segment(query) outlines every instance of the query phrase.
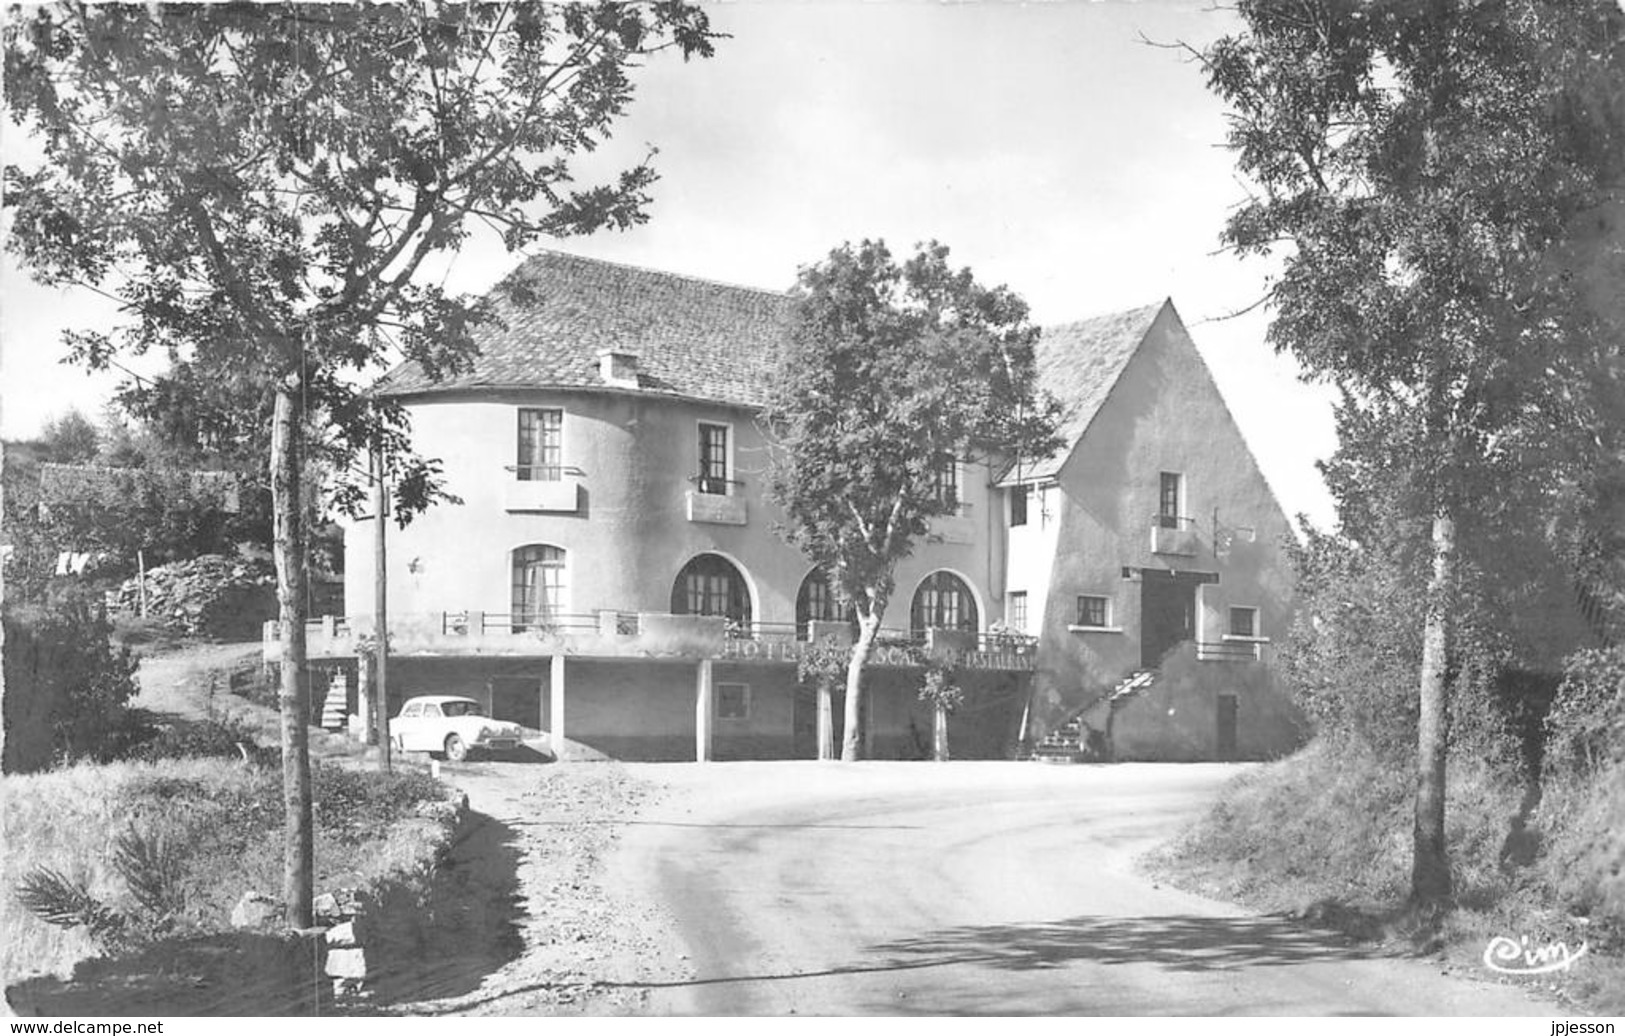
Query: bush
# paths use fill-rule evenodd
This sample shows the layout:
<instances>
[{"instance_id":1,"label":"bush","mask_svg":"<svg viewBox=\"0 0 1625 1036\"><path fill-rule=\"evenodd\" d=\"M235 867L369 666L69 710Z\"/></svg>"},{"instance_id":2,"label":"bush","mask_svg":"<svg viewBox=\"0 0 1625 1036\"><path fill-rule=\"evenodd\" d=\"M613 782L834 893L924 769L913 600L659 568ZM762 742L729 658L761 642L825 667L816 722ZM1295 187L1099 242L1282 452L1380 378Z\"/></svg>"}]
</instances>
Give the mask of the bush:
<instances>
[{"instance_id":1,"label":"bush","mask_svg":"<svg viewBox=\"0 0 1625 1036\"><path fill-rule=\"evenodd\" d=\"M239 721L229 719L181 722L159 728L149 728L146 736L121 753L118 757L146 761L199 758L241 759L243 754L238 747L239 743L248 747L251 755L255 744L254 731Z\"/></svg>"},{"instance_id":2,"label":"bush","mask_svg":"<svg viewBox=\"0 0 1625 1036\"><path fill-rule=\"evenodd\" d=\"M106 760L116 745L115 735L128 726L127 703L138 691L135 673L138 664L127 649L114 649L109 640L112 631L104 612L82 599L66 598L43 608L5 614L5 719L7 728L5 772L26 772L82 759Z\"/></svg>"}]
</instances>

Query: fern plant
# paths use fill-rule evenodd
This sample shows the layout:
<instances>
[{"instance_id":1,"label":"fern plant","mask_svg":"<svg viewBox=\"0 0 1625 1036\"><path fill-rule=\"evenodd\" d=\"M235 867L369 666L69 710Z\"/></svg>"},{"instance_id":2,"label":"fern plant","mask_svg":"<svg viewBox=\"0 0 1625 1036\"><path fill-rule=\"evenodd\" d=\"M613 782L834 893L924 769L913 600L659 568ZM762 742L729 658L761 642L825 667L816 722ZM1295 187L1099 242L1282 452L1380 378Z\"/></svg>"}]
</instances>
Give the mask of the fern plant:
<instances>
[{"instance_id":1,"label":"fern plant","mask_svg":"<svg viewBox=\"0 0 1625 1036\"><path fill-rule=\"evenodd\" d=\"M35 868L24 875L16 888L17 897L23 906L46 923L65 928L87 927L92 938L106 949L113 949L123 945L129 925L126 916L95 898L84 882L71 879L60 871L41 866Z\"/></svg>"},{"instance_id":2,"label":"fern plant","mask_svg":"<svg viewBox=\"0 0 1625 1036\"><path fill-rule=\"evenodd\" d=\"M58 869L40 866L26 873L15 888L17 898L24 908L46 923L63 928L86 927L93 940L106 951L115 952L162 935L172 929L184 906L181 859L170 843L160 834L146 834L133 826L117 837L111 859L137 908L132 912L122 911L95 897L84 881L71 878Z\"/></svg>"}]
</instances>

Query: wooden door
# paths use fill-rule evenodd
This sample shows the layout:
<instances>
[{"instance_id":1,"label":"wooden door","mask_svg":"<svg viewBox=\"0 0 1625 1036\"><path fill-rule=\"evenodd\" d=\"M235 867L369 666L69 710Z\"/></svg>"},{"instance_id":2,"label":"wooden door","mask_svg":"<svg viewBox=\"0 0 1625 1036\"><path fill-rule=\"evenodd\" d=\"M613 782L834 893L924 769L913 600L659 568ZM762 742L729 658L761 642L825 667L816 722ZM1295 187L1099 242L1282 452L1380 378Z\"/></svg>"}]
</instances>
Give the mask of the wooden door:
<instances>
[{"instance_id":1,"label":"wooden door","mask_svg":"<svg viewBox=\"0 0 1625 1036\"><path fill-rule=\"evenodd\" d=\"M1220 694L1217 698L1217 722L1216 755L1220 761L1231 761L1237 757L1238 699L1235 694Z\"/></svg>"}]
</instances>

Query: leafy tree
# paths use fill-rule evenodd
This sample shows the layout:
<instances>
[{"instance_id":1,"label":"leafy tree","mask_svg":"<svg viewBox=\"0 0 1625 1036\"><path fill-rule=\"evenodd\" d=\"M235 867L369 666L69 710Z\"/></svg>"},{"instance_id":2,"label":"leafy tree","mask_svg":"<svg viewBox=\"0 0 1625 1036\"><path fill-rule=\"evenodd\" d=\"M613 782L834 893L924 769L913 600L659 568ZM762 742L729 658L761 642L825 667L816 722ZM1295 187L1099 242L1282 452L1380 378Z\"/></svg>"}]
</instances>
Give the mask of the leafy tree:
<instances>
[{"instance_id":1,"label":"leafy tree","mask_svg":"<svg viewBox=\"0 0 1625 1036\"><path fill-rule=\"evenodd\" d=\"M282 630L281 679L287 818L284 898L290 924L310 924L312 844L305 646L305 524L300 478L313 449L327 449L337 471L363 452L392 457L399 520L430 503L438 488L436 464L410 455L402 407L358 389L394 346L433 375L467 367L476 326L491 314L481 302L448 294L420 272L429 257L458 249L476 219L500 232L509 249L540 239L641 223L655 176L647 159L594 187L573 186L572 161L604 140L633 97L630 69L642 56L673 47L685 57L712 53L705 13L681 1L430 5L420 1L395 4L66 5L35 10L5 26L6 104L43 146L37 166L6 169L6 198L15 227L8 243L36 280L88 286L115 296L132 322L114 334L88 330L68 336L73 357L98 369L122 352L162 351L194 373L204 424L231 410L267 416ZM328 439L312 444L300 432L308 420L327 426ZM365 491L352 485L341 501L356 505Z\"/></svg>"},{"instance_id":2,"label":"leafy tree","mask_svg":"<svg viewBox=\"0 0 1625 1036\"><path fill-rule=\"evenodd\" d=\"M48 421L41 430L40 441L49 460L58 463L86 463L95 458L99 451L101 436L94 424L77 409L71 409L65 413Z\"/></svg>"},{"instance_id":3,"label":"leafy tree","mask_svg":"<svg viewBox=\"0 0 1625 1036\"><path fill-rule=\"evenodd\" d=\"M1026 304L1007 287L983 288L968 269L952 269L945 246L932 242L900 264L881 241L835 248L824 262L801 269L790 337L766 416L771 441L770 494L787 515L781 533L825 572L838 596L856 611L858 632L847 667L842 759L855 761L862 753L862 677L894 588L895 565L910 554L930 518L955 513L959 502L940 493L936 475L946 463L1055 449L1056 405L1038 400L1032 351L1039 332L1029 321Z\"/></svg>"},{"instance_id":4,"label":"leafy tree","mask_svg":"<svg viewBox=\"0 0 1625 1036\"><path fill-rule=\"evenodd\" d=\"M1347 465L1339 494L1345 519L1359 521L1362 500L1380 500L1425 523L1422 578L1412 901L1428 912L1447 903L1452 890L1444 828L1448 664L1465 547L1477 532L1503 520L1527 521L1530 511L1502 506L1548 503L1552 486L1592 482L1600 446L1582 434L1601 404L1588 363L1619 356L1563 249L1580 221L1617 193L1625 163L1625 50L1621 43L1625 16L1611 0L1428 0L1309 0L1293 4L1240 0L1244 32L1218 41L1201 55L1211 86L1231 108L1229 144L1258 191L1230 218L1223 239L1241 253L1284 252L1283 272L1270 288L1272 344L1295 355L1311 376L1335 381L1344 392L1339 418Z\"/></svg>"}]
</instances>

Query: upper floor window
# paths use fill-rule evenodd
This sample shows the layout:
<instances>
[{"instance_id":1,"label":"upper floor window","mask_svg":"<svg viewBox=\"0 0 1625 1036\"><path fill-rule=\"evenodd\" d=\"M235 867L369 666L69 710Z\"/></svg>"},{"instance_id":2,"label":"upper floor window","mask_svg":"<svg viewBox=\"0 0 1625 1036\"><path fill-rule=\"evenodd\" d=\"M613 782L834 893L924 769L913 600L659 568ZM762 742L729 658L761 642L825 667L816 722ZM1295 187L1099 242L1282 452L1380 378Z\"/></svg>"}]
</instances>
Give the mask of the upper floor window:
<instances>
[{"instance_id":1,"label":"upper floor window","mask_svg":"<svg viewBox=\"0 0 1625 1036\"><path fill-rule=\"evenodd\" d=\"M701 554L689 561L679 573L672 589L671 610L674 614L716 615L724 616L739 627L749 627L752 619L750 597L743 575L731 561L717 554Z\"/></svg>"},{"instance_id":2,"label":"upper floor window","mask_svg":"<svg viewBox=\"0 0 1625 1036\"><path fill-rule=\"evenodd\" d=\"M938 460L931 473L931 493L935 500L948 510L958 510L961 501L958 462L952 455L945 455Z\"/></svg>"},{"instance_id":3,"label":"upper floor window","mask_svg":"<svg viewBox=\"0 0 1625 1036\"><path fill-rule=\"evenodd\" d=\"M1183 477L1180 473L1162 472L1160 476L1158 517L1160 525L1165 528L1178 528L1182 512L1183 496Z\"/></svg>"},{"instance_id":4,"label":"upper floor window","mask_svg":"<svg viewBox=\"0 0 1625 1036\"><path fill-rule=\"evenodd\" d=\"M516 472L519 481L558 481L562 475L562 408L521 408L518 412L518 430Z\"/></svg>"},{"instance_id":5,"label":"upper floor window","mask_svg":"<svg viewBox=\"0 0 1625 1036\"><path fill-rule=\"evenodd\" d=\"M1259 637L1258 609L1254 607L1230 607L1229 612L1229 627L1228 632L1229 636L1246 637Z\"/></svg>"},{"instance_id":6,"label":"upper floor window","mask_svg":"<svg viewBox=\"0 0 1625 1036\"><path fill-rule=\"evenodd\" d=\"M937 571L927 576L916 589L911 608L911 629L917 634L932 628L949 630L976 631L979 627L979 619L976 603L967 584L955 574L945 571Z\"/></svg>"},{"instance_id":7,"label":"upper floor window","mask_svg":"<svg viewBox=\"0 0 1625 1036\"><path fill-rule=\"evenodd\" d=\"M1009 525L1013 527L1026 525L1028 518L1028 507L1030 488L1026 486L1015 486L1009 491L1010 499L1010 512Z\"/></svg>"},{"instance_id":8,"label":"upper floor window","mask_svg":"<svg viewBox=\"0 0 1625 1036\"><path fill-rule=\"evenodd\" d=\"M512 571L512 622L516 630L546 623L563 612L565 587L565 553L563 549L547 544L534 544L518 548L513 552Z\"/></svg>"},{"instance_id":9,"label":"upper floor window","mask_svg":"<svg viewBox=\"0 0 1625 1036\"><path fill-rule=\"evenodd\" d=\"M1008 625L1015 631L1021 633L1028 632L1027 592L1023 591L1012 591L1007 596Z\"/></svg>"},{"instance_id":10,"label":"upper floor window","mask_svg":"<svg viewBox=\"0 0 1625 1036\"><path fill-rule=\"evenodd\" d=\"M697 482L699 492L714 495L730 495L729 437L731 430L730 425L702 422L699 425L699 470Z\"/></svg>"}]
</instances>

